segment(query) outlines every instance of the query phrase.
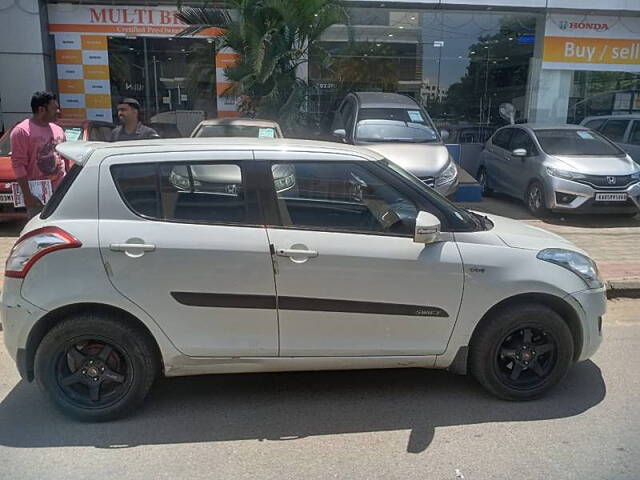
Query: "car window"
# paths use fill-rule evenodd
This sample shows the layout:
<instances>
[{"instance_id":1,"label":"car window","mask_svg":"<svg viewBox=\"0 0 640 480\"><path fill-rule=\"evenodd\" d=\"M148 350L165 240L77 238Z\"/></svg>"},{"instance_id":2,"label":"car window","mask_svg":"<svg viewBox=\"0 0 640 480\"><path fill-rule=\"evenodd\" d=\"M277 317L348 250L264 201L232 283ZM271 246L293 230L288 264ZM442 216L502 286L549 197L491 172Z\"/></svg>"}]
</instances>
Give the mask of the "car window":
<instances>
[{"instance_id":1,"label":"car window","mask_svg":"<svg viewBox=\"0 0 640 480\"><path fill-rule=\"evenodd\" d=\"M623 141L625 132L629 124L629 120L609 120L600 131L604 135L611 140L615 142L619 142Z\"/></svg>"},{"instance_id":2,"label":"car window","mask_svg":"<svg viewBox=\"0 0 640 480\"><path fill-rule=\"evenodd\" d=\"M606 120L606 118L601 118L597 119L594 119L589 121L584 124L585 127L595 130L597 130L603 125Z\"/></svg>"},{"instance_id":3,"label":"car window","mask_svg":"<svg viewBox=\"0 0 640 480\"><path fill-rule=\"evenodd\" d=\"M140 215L159 220L193 223L204 223L243 224L248 223L248 208L245 199L242 171L240 165L231 163L208 163L186 164L163 163L158 165L153 164L120 165L112 167L113 178L123 198L131 210Z\"/></svg>"},{"instance_id":4,"label":"car window","mask_svg":"<svg viewBox=\"0 0 640 480\"><path fill-rule=\"evenodd\" d=\"M505 128L500 130L493 136L492 140L492 144L496 146L507 150L510 142L510 139L514 129L512 128Z\"/></svg>"},{"instance_id":5,"label":"car window","mask_svg":"<svg viewBox=\"0 0 640 480\"><path fill-rule=\"evenodd\" d=\"M294 227L360 233L375 233L408 236L413 236L418 209L413 201L391 185L383 181L369 171L354 163L330 162L279 163L271 166L278 199L278 204L284 225Z\"/></svg>"},{"instance_id":6,"label":"car window","mask_svg":"<svg viewBox=\"0 0 640 480\"><path fill-rule=\"evenodd\" d=\"M629 137L629 141L625 142L633 145L640 145L640 120L635 120L632 125L631 130Z\"/></svg>"},{"instance_id":7,"label":"car window","mask_svg":"<svg viewBox=\"0 0 640 480\"><path fill-rule=\"evenodd\" d=\"M104 141L109 142L111 139L112 127L106 126L94 126L90 128L88 140L93 141Z\"/></svg>"},{"instance_id":8,"label":"car window","mask_svg":"<svg viewBox=\"0 0 640 480\"><path fill-rule=\"evenodd\" d=\"M524 149L527 151L527 155L530 156L537 155L537 150L533 141L530 135L525 131L519 128L515 128L513 134L510 141L509 151L512 151L518 149Z\"/></svg>"},{"instance_id":9,"label":"car window","mask_svg":"<svg viewBox=\"0 0 640 480\"><path fill-rule=\"evenodd\" d=\"M601 135L591 130L565 129L541 129L535 131L539 143L543 151L551 155L581 155L586 156L621 155L625 154L616 145L609 141Z\"/></svg>"},{"instance_id":10,"label":"car window","mask_svg":"<svg viewBox=\"0 0 640 480\"><path fill-rule=\"evenodd\" d=\"M237 137L260 138L274 138L279 137L274 127L263 127L243 125L230 125L204 125L196 132L195 137Z\"/></svg>"}]
</instances>

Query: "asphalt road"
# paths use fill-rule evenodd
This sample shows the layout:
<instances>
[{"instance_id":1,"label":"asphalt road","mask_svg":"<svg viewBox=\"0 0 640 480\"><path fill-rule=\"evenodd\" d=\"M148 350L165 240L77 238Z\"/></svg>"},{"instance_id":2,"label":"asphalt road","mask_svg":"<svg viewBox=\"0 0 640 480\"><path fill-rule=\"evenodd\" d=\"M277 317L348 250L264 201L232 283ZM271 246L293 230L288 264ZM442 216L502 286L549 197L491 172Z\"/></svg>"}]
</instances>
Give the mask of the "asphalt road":
<instances>
[{"instance_id":1,"label":"asphalt road","mask_svg":"<svg viewBox=\"0 0 640 480\"><path fill-rule=\"evenodd\" d=\"M455 479L457 468L465 479L578 479L635 480L640 478L640 355L640 300L612 300L605 322L605 342L593 360L575 366L564 384L544 399L526 403L503 402L488 396L472 379L437 371L405 370L209 376L163 380L156 385L144 409L129 418L108 424L82 424L64 418L46 402L36 386L20 381L13 364L4 349L0 347L0 478L25 479L154 478L195 479Z\"/></svg>"}]
</instances>

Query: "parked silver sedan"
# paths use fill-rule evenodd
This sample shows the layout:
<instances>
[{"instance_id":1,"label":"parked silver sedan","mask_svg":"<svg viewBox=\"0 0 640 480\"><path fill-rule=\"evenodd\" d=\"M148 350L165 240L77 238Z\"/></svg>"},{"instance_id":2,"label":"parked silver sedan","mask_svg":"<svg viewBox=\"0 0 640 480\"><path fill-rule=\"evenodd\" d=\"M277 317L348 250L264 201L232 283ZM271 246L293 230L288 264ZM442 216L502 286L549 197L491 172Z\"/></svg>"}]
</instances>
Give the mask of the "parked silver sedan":
<instances>
[{"instance_id":1,"label":"parked silver sedan","mask_svg":"<svg viewBox=\"0 0 640 480\"><path fill-rule=\"evenodd\" d=\"M524 200L529 210L538 216L550 211L580 213L609 213L632 216L640 212L640 167L619 147L598 133L584 127L573 125L554 126L530 124L523 124L504 127L497 131L487 143L481 155L477 177L482 186L484 196L496 190Z\"/></svg>"}]
</instances>

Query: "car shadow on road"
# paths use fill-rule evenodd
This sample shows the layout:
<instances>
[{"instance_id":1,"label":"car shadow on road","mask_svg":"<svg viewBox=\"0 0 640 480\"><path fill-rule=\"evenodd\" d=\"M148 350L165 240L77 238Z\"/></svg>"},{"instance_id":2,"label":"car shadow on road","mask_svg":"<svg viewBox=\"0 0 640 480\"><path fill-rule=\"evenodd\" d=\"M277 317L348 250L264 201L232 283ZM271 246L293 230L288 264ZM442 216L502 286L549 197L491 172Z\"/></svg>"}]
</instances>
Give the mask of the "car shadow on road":
<instances>
[{"instance_id":1,"label":"car shadow on road","mask_svg":"<svg viewBox=\"0 0 640 480\"><path fill-rule=\"evenodd\" d=\"M633 217L626 217L619 215L610 214L606 215L598 214L573 214L551 213L542 218L538 218L532 215L527 209L522 200L499 193L494 193L492 197L483 198L481 202L473 203L460 203L460 205L466 208L488 214L498 215L518 220L541 221L548 224L587 228L640 227L640 214L637 214Z\"/></svg>"},{"instance_id":2,"label":"car shadow on road","mask_svg":"<svg viewBox=\"0 0 640 480\"><path fill-rule=\"evenodd\" d=\"M20 381L0 405L0 445L18 448L72 446L91 446L110 449L147 445L246 440L273 441L290 441L311 436L403 430L409 431L406 451L419 454L428 448L438 427L501 422L522 422L570 417L584 412L599 404L605 398L606 388L600 370L594 363L588 361L576 365L562 384L542 399L529 402L505 402L488 395L471 378L433 370L394 370L218 375L164 379L156 384L143 409L124 419L110 423L88 424L69 420L48 404L35 385Z\"/></svg>"},{"instance_id":3,"label":"car shadow on road","mask_svg":"<svg viewBox=\"0 0 640 480\"><path fill-rule=\"evenodd\" d=\"M5 237L18 237L27 222L26 218L25 220L6 220L4 221L0 220L0 238Z\"/></svg>"}]
</instances>

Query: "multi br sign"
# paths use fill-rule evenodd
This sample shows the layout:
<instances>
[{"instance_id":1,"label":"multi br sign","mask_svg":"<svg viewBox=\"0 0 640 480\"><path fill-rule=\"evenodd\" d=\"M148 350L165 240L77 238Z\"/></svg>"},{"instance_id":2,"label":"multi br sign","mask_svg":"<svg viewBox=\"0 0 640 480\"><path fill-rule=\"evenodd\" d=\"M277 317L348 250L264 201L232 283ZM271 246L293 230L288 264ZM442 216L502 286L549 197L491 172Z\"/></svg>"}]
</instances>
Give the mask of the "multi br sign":
<instances>
[{"instance_id":1,"label":"multi br sign","mask_svg":"<svg viewBox=\"0 0 640 480\"><path fill-rule=\"evenodd\" d=\"M580 16L547 14L544 44L543 68L555 69L640 72L640 18L632 17Z\"/></svg>"},{"instance_id":2,"label":"multi br sign","mask_svg":"<svg viewBox=\"0 0 640 480\"><path fill-rule=\"evenodd\" d=\"M177 11L175 7L160 7L104 5L52 4L48 4L49 32L54 33L82 33L91 34L160 36L164 37L175 35L184 29L184 25L176 16ZM204 31L197 35L203 37L214 36L220 33L219 29L212 28Z\"/></svg>"}]
</instances>

